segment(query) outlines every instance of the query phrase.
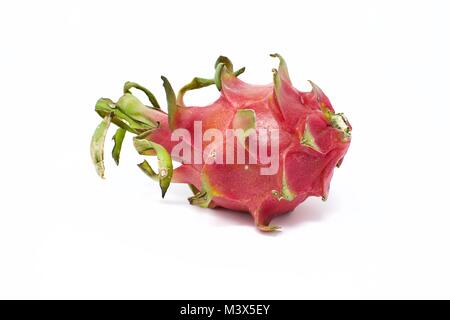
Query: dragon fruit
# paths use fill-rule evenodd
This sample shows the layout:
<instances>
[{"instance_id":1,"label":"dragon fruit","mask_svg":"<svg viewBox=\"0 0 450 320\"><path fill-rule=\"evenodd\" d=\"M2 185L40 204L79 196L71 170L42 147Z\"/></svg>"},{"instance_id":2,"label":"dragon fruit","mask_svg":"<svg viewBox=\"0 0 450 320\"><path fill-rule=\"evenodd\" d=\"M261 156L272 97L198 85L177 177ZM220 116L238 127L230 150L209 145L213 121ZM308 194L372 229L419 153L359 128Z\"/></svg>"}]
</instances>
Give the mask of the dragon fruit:
<instances>
[{"instance_id":1,"label":"dragon fruit","mask_svg":"<svg viewBox=\"0 0 450 320\"><path fill-rule=\"evenodd\" d=\"M246 68L235 71L230 60L222 56L216 60L214 78L195 78L175 94L168 80L162 76L168 107L168 113L162 111L157 100L149 90L136 83L125 82L123 95L117 102L104 98L98 100L95 110L103 119L95 131L91 143L91 156L99 176L104 177L103 147L107 131L111 123L117 125L112 153L115 162L119 164L121 148L126 132L134 134L134 145L139 154L158 157L158 171L154 171L147 161L138 164L139 168L151 178L159 182L163 198L171 182L188 184L194 194L189 199L190 204L206 208L221 207L250 213L259 229L263 231L274 231L280 228L269 223L274 217L291 211L309 196L318 196L327 199L334 167L339 167L349 147L351 138L351 127L343 113L335 113L330 101L319 87L310 81L312 88L311 92L300 92L292 86L285 61L278 53L270 55L279 59L279 68L273 70L273 84L263 85L252 85L241 81L238 77ZM184 103L184 96L187 91L202 88L214 84L220 92L220 97L210 105L201 107L187 107ZM148 98L151 106L146 106L131 93L131 89L141 90ZM172 160L180 162L180 166L174 169Z\"/></svg>"}]
</instances>

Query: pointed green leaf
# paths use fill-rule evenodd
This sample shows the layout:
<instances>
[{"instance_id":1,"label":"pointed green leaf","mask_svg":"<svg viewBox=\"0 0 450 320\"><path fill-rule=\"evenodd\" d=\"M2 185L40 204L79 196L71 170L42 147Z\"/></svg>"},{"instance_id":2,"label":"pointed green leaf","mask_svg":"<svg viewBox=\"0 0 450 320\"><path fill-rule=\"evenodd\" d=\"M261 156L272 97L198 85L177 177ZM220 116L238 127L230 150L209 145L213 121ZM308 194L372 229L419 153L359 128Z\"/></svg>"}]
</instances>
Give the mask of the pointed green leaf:
<instances>
[{"instance_id":1,"label":"pointed green leaf","mask_svg":"<svg viewBox=\"0 0 450 320\"><path fill-rule=\"evenodd\" d=\"M105 117L95 130L91 140L90 151L92 161L94 164L97 174L102 178L104 178L104 173L105 169L104 164L104 144L107 131L110 125L112 116L110 114Z\"/></svg>"},{"instance_id":2,"label":"pointed green leaf","mask_svg":"<svg viewBox=\"0 0 450 320\"><path fill-rule=\"evenodd\" d=\"M173 89L170 83L166 77L162 76L161 77L162 81L163 79L163 86L165 90L168 108L168 117L169 127L171 130L175 129L175 115L178 108L178 107L176 103L176 97Z\"/></svg>"},{"instance_id":3,"label":"pointed green leaf","mask_svg":"<svg viewBox=\"0 0 450 320\"><path fill-rule=\"evenodd\" d=\"M118 165L119 165L120 156L122 144L126 133L126 130L122 128L118 128L116 131L116 132L113 137L114 142L114 146L112 152L112 156L117 166Z\"/></svg>"}]
</instances>

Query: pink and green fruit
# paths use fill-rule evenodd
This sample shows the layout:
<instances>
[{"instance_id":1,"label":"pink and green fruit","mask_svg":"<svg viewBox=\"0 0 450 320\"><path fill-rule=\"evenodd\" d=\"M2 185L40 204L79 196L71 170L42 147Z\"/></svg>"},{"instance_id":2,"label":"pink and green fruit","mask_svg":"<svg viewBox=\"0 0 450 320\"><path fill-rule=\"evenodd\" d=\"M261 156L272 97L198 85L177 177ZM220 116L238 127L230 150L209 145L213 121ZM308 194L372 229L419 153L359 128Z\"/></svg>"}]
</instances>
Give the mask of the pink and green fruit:
<instances>
[{"instance_id":1,"label":"pink and green fruit","mask_svg":"<svg viewBox=\"0 0 450 320\"><path fill-rule=\"evenodd\" d=\"M217 59L214 76L210 78L195 78L175 94L168 80L162 76L167 102L167 112L162 111L157 100L149 90L136 83L125 82L123 95L117 102L104 98L98 99L95 110L103 119L95 131L91 143L91 156L98 174L104 178L104 164L103 147L108 127L113 124L119 127L114 135L113 159L119 164L120 151L126 132L133 134L134 145L139 154L158 157L158 171L153 170L147 161L138 164L139 168L150 177L159 182L163 198L171 182L187 184L195 194L188 199L190 204L206 208L221 207L250 213L257 227L263 231L275 231L280 227L269 224L274 217L291 211L309 196L318 196L327 199L334 168L339 167L349 147L351 139L351 127L344 114L335 112L329 100L318 86L311 82L312 89L308 92L302 92L294 88L290 80L286 63L280 55L272 54L280 61L278 69L273 69L273 83L265 85L251 85L237 78L245 69L234 70L230 60L222 56ZM215 85L220 92L219 98L208 106L185 106L184 97L187 91ZM143 91L149 99L150 106L146 106L131 93L131 88ZM245 162L235 160L238 155L244 156ZM176 168L173 167L173 160L182 164ZM236 136L229 136L230 132L237 132ZM190 139L180 139L181 135ZM202 140L194 139L200 135Z\"/></svg>"}]
</instances>

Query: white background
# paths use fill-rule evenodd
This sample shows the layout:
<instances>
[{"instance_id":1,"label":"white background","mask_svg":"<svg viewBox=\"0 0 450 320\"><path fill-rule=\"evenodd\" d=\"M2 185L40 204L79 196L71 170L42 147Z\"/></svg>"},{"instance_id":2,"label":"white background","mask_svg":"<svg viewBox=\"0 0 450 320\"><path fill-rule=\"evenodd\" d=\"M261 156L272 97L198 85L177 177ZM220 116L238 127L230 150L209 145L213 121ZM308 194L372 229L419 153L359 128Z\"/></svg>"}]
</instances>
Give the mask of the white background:
<instances>
[{"instance_id":1,"label":"white background","mask_svg":"<svg viewBox=\"0 0 450 320\"><path fill-rule=\"evenodd\" d=\"M450 110L448 91L450 84L449 5L444 1L241 1L122 1L5 1L0 4L0 71L1 113L0 200L0 298L395 298L450 298L450 242L449 167ZM124 80L136 81L151 88L165 107L160 75L166 75L177 90L194 76L212 76L214 60L221 54L229 56L237 67L248 67L241 79L261 84L270 82L276 61L268 56L273 52L284 54L295 86L308 91L307 79L313 80L328 94L336 110L345 112L353 126L353 142L342 167L335 172L328 202L310 198L292 213L273 221L284 228L280 233L268 235L257 232L249 215L221 210L210 210L189 206L186 199L191 193L185 185L172 185L162 201L158 185L142 174L136 166L141 159L132 148L130 137L125 141L119 169L108 156L113 144L107 139L106 181L97 178L89 156L89 139L100 119L94 112L94 104L99 97L119 98ZM213 87L188 94L190 104L206 104L219 95Z\"/></svg>"}]
</instances>

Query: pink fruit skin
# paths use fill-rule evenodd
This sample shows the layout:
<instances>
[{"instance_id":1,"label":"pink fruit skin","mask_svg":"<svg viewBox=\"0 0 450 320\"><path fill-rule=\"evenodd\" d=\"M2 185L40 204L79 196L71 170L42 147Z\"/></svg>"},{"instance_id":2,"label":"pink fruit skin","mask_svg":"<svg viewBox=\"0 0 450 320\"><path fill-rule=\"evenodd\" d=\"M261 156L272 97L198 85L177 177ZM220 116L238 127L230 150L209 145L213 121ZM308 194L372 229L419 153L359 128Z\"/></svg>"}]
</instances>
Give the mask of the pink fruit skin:
<instances>
[{"instance_id":1,"label":"pink fruit skin","mask_svg":"<svg viewBox=\"0 0 450 320\"><path fill-rule=\"evenodd\" d=\"M193 137L193 121L202 121L203 129L216 128L223 132L231 126L237 111L241 109L250 109L256 112L256 131L262 129L279 129L279 155L280 163L278 173L274 175L260 175L261 164L202 164L198 165L183 164L174 171L172 182L191 184L199 190L205 189L201 181L207 181L212 197L209 207L217 206L251 213L257 226L264 230L274 217L291 211L309 196L318 196L327 198L334 169L346 154L350 144L350 126L345 118L346 132L341 127L334 125L330 116L337 117L329 100L322 91L313 82L311 92L300 92L292 86L284 60L274 74L274 84L264 85L252 85L244 82L227 71L221 74L222 87L219 98L210 105L201 107L186 107L182 99L177 102L178 106L174 116L174 128L187 128ZM160 112L150 112L149 117L160 122L160 127L150 134L147 139L162 145L170 152L176 143L171 141L167 115ZM283 188L291 196L279 197L274 191L282 192ZM311 139L304 137L307 128ZM313 147L304 141L314 141ZM192 147L193 153L198 151Z\"/></svg>"}]
</instances>

